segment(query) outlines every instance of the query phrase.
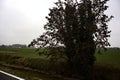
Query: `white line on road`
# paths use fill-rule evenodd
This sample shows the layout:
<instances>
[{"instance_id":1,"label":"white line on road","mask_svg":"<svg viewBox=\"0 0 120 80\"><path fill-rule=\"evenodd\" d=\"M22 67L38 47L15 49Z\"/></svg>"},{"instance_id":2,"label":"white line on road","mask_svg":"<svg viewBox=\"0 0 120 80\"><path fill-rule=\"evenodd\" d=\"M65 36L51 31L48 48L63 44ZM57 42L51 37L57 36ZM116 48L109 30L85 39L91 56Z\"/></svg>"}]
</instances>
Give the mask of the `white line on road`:
<instances>
[{"instance_id":1,"label":"white line on road","mask_svg":"<svg viewBox=\"0 0 120 80\"><path fill-rule=\"evenodd\" d=\"M2 73L8 76L15 78L19 80L26 80L24 79L23 79L14 75L8 73L0 70L0 73Z\"/></svg>"}]
</instances>

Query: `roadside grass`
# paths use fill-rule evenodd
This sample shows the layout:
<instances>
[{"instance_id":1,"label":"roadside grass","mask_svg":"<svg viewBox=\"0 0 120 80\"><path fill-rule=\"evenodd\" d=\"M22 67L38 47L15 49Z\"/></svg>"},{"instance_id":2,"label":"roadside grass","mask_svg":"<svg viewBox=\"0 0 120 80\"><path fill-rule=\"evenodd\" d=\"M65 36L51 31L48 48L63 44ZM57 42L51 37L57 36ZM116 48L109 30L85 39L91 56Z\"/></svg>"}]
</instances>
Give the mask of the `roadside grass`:
<instances>
[{"instance_id":1,"label":"roadside grass","mask_svg":"<svg viewBox=\"0 0 120 80\"><path fill-rule=\"evenodd\" d=\"M61 62L54 62L50 61L45 55L38 56L40 55L36 52L34 51L37 49L25 48L5 48L7 49L3 48L5 49L0 49L0 61L3 66L4 62L6 65L6 63L11 65L27 67L32 69L36 69L44 72L51 73L58 73L62 71L63 65L62 67ZM7 53L2 53L2 52L6 52ZM9 52L13 52L14 53L9 53Z\"/></svg>"},{"instance_id":2,"label":"roadside grass","mask_svg":"<svg viewBox=\"0 0 120 80\"><path fill-rule=\"evenodd\" d=\"M20 66L22 65L23 67L27 67L33 69L39 70L45 72L56 74L63 74L64 72L64 63L54 62L50 62L47 57L43 55L39 56L40 55L36 52L34 51L37 49L23 48L0 48L0 64L2 64L6 63L12 65ZM96 77L95 77L96 79L94 80L120 80L120 50L116 49L109 49L106 51L102 51L102 53L101 54L95 53L96 60L95 63L95 68L94 72ZM43 51L42 49L41 52Z\"/></svg>"},{"instance_id":3,"label":"roadside grass","mask_svg":"<svg viewBox=\"0 0 120 80\"><path fill-rule=\"evenodd\" d=\"M75 79L69 78L59 77L55 77L57 76L47 74L43 74L39 72L29 70L14 68L1 65L0 68L0 70L2 70L15 75L25 79L26 80L77 80Z\"/></svg>"},{"instance_id":4,"label":"roadside grass","mask_svg":"<svg viewBox=\"0 0 120 80\"><path fill-rule=\"evenodd\" d=\"M95 53L96 60L95 64L98 65L107 66L108 67L112 67L119 68L120 70L120 48L119 50L117 49L109 49L106 51L102 51L101 54ZM27 58L34 58L47 59L46 56L43 55L39 56L39 55L36 51L36 49L32 48L0 48L0 54L4 54L9 55L20 57ZM43 51L41 48L41 53Z\"/></svg>"}]
</instances>

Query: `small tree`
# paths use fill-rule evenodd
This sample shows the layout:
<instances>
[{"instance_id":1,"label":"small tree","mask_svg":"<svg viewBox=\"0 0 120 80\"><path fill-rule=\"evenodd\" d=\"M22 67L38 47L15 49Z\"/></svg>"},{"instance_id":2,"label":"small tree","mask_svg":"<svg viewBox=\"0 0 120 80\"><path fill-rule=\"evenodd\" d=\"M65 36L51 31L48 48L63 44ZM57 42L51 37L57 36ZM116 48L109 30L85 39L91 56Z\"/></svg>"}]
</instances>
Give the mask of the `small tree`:
<instances>
[{"instance_id":1,"label":"small tree","mask_svg":"<svg viewBox=\"0 0 120 80\"><path fill-rule=\"evenodd\" d=\"M107 23L110 21L113 16L109 17L103 12L106 10L107 10L108 6L105 5L108 0L78 0L80 1L74 0L64 0L66 1L57 0L59 1L55 3L56 5L56 7L54 7L51 9L48 17L46 17L48 21L44 28L46 31L45 33L36 39L33 40L30 45L37 45L41 48L49 48L46 54L52 57L56 58L63 57L63 54L67 59L68 64L71 70L72 67L73 72L80 74L84 78L89 80L92 79L92 75L91 75L95 59L94 55L96 48L105 48L110 45L107 38L111 36L108 34L112 31L108 31L108 27Z\"/></svg>"}]
</instances>

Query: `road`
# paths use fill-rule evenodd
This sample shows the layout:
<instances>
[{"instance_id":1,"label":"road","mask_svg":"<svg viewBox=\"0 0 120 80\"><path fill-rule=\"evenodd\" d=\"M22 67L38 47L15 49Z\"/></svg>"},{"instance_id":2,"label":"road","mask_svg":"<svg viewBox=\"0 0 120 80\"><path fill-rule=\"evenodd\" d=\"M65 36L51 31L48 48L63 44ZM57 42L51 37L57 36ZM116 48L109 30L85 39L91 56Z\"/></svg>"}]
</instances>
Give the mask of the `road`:
<instances>
[{"instance_id":1,"label":"road","mask_svg":"<svg viewBox=\"0 0 120 80\"><path fill-rule=\"evenodd\" d=\"M25 80L21 78L11 74L5 72L0 70L0 80Z\"/></svg>"}]
</instances>

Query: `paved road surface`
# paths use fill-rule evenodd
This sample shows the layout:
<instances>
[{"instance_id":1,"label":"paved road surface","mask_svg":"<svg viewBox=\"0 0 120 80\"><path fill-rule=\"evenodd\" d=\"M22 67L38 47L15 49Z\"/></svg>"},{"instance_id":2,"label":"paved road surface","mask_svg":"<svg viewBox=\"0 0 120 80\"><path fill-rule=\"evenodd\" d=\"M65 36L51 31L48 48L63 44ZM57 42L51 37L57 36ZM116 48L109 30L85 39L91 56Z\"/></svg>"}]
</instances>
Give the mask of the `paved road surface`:
<instances>
[{"instance_id":1,"label":"paved road surface","mask_svg":"<svg viewBox=\"0 0 120 80\"><path fill-rule=\"evenodd\" d=\"M0 70L0 80L25 80L23 79L13 75Z\"/></svg>"}]
</instances>

